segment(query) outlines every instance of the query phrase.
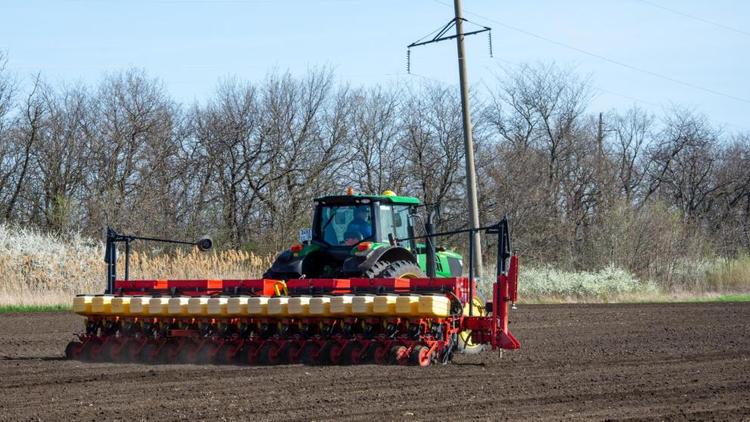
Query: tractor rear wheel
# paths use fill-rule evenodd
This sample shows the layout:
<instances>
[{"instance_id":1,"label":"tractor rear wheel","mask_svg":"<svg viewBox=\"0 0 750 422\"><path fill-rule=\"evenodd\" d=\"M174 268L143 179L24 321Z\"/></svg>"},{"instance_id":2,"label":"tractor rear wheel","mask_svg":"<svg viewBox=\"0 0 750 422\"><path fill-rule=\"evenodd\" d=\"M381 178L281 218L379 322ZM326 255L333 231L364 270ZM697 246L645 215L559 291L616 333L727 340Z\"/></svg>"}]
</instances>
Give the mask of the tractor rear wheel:
<instances>
[{"instance_id":1,"label":"tractor rear wheel","mask_svg":"<svg viewBox=\"0 0 750 422\"><path fill-rule=\"evenodd\" d=\"M400 261L389 262L380 272L373 277L377 278L417 278L424 277L425 275L417 264L406 260L398 260Z\"/></svg>"}]
</instances>

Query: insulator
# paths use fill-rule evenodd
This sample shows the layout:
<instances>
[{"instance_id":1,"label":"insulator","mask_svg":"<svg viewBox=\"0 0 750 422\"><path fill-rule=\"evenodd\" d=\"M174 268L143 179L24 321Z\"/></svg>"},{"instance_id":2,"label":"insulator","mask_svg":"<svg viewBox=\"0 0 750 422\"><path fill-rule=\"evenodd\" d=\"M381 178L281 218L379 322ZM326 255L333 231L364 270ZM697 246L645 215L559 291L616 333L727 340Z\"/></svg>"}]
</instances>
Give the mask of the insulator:
<instances>
[{"instance_id":1,"label":"insulator","mask_svg":"<svg viewBox=\"0 0 750 422\"><path fill-rule=\"evenodd\" d=\"M493 56L493 52L492 39L492 35L491 31L488 31L488 36L489 50L489 54L492 59Z\"/></svg>"},{"instance_id":2,"label":"insulator","mask_svg":"<svg viewBox=\"0 0 750 422\"><path fill-rule=\"evenodd\" d=\"M410 74L410 49L407 49L407 73Z\"/></svg>"}]
</instances>

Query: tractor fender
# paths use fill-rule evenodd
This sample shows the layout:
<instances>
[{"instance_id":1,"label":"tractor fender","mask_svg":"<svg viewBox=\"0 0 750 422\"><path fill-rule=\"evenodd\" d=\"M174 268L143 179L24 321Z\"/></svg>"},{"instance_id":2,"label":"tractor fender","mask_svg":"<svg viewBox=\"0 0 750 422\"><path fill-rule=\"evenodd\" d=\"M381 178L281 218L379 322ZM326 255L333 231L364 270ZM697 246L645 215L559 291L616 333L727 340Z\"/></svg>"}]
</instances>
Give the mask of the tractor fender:
<instances>
[{"instance_id":1,"label":"tractor fender","mask_svg":"<svg viewBox=\"0 0 750 422\"><path fill-rule=\"evenodd\" d=\"M366 271L373 266L376 262L385 261L391 262L400 261L408 261L417 264L417 260L414 254L410 251L402 247L395 246L393 247L383 247L373 250L362 263L358 267L362 272Z\"/></svg>"},{"instance_id":2,"label":"tractor fender","mask_svg":"<svg viewBox=\"0 0 750 422\"><path fill-rule=\"evenodd\" d=\"M288 250L280 254L273 263L269 271L278 274L302 274L302 268L304 257L298 257Z\"/></svg>"}]
</instances>

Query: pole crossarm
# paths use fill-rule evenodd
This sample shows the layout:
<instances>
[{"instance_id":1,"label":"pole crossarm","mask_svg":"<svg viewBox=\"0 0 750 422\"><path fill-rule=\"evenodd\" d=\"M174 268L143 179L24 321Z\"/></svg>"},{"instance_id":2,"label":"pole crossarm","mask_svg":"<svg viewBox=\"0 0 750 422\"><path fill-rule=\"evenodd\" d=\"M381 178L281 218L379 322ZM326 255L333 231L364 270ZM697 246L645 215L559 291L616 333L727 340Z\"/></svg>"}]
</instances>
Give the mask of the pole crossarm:
<instances>
[{"instance_id":1,"label":"pole crossarm","mask_svg":"<svg viewBox=\"0 0 750 422\"><path fill-rule=\"evenodd\" d=\"M449 31L456 25L456 19L451 19L451 21L444 25L432 39L425 41L418 40L406 46L406 48L419 47L420 45L424 45L436 43L442 41L455 40L459 35L444 35ZM483 28L475 31L464 32L463 36L481 34L482 32L493 31L489 26L485 26L479 25ZM461 18L461 20L465 22L469 22L468 20Z\"/></svg>"},{"instance_id":2,"label":"pole crossarm","mask_svg":"<svg viewBox=\"0 0 750 422\"><path fill-rule=\"evenodd\" d=\"M444 36L448 31L456 25L456 19L454 18L438 31L438 32L432 39L425 41L418 40L407 46L409 48L450 40L455 39L459 36L457 35L452 35ZM473 35L489 31L491 31L491 27L482 26L482 29L477 30L463 33L463 36ZM470 22L467 20L462 18L461 20L465 22Z\"/></svg>"}]
</instances>

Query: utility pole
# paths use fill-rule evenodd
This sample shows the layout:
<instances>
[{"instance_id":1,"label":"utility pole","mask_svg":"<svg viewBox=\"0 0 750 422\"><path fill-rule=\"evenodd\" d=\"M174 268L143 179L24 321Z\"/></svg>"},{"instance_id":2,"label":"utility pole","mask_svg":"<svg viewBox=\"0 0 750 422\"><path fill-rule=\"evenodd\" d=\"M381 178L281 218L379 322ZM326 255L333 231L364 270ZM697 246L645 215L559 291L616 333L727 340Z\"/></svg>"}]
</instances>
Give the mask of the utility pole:
<instances>
[{"instance_id":1,"label":"utility pole","mask_svg":"<svg viewBox=\"0 0 750 422\"><path fill-rule=\"evenodd\" d=\"M469 95L467 79L467 69L465 55L462 9L461 0L454 0L456 36L462 110L465 153L466 175L466 185L470 228L475 229L480 227L477 194L476 177L472 131L473 130L469 104ZM481 240L479 232L474 232L471 237L474 253L474 262L470 263L475 270L474 274L482 278L483 270L481 250Z\"/></svg>"},{"instance_id":2,"label":"utility pole","mask_svg":"<svg viewBox=\"0 0 750 422\"><path fill-rule=\"evenodd\" d=\"M462 9L461 0L454 0L455 17L449 23L442 27L432 39L426 40L422 39L409 45L408 49L419 46L456 38L459 70L460 87L462 111L466 170L466 189L469 215L468 222L469 227L473 229L480 227L477 195L476 178L472 132L472 124L470 112L467 70L464 43L465 36L491 31L490 27L482 26L479 30L464 32L462 24L466 21L462 16ZM481 251L481 240L479 232L474 232L470 239L470 246L473 250L473 262L469 263L473 275L481 277L483 274L483 269ZM410 71L411 57L409 49L407 55L407 71ZM455 24L455 35L446 35L446 34ZM492 56L492 43L489 37L490 54Z\"/></svg>"}]
</instances>

